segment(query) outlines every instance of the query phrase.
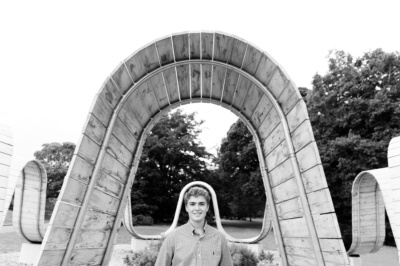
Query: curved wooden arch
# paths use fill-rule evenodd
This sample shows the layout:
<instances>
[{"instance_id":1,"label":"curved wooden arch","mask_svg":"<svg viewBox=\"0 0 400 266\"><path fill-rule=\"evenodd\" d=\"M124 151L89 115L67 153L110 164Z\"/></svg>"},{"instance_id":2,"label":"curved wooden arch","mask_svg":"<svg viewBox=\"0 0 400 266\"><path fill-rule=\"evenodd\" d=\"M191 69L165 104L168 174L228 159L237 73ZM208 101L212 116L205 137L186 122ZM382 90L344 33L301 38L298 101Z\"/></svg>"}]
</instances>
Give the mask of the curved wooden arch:
<instances>
[{"instance_id":1,"label":"curved wooden arch","mask_svg":"<svg viewBox=\"0 0 400 266\"><path fill-rule=\"evenodd\" d=\"M39 161L33 160L27 163L22 170L17 182L14 197L13 226L22 238L32 243L42 243L45 232L45 226L44 222L46 198L47 180L47 175L44 166Z\"/></svg>"},{"instance_id":2,"label":"curved wooden arch","mask_svg":"<svg viewBox=\"0 0 400 266\"><path fill-rule=\"evenodd\" d=\"M175 103L186 101L219 102L241 114L254 128L259 139L258 153L267 199L270 205L273 226L283 265L295 265L299 262L322 265L326 262L334 262L338 265L346 265L348 261L344 248L333 207L305 106L296 87L285 72L270 56L253 45L239 38L218 32L195 32L176 34L155 41L140 49L121 63L105 82L95 99L71 164L42 246L38 265L66 265L70 263L87 263L107 265L112 246L138 164L146 135L150 131L156 115Z\"/></svg>"}]
</instances>

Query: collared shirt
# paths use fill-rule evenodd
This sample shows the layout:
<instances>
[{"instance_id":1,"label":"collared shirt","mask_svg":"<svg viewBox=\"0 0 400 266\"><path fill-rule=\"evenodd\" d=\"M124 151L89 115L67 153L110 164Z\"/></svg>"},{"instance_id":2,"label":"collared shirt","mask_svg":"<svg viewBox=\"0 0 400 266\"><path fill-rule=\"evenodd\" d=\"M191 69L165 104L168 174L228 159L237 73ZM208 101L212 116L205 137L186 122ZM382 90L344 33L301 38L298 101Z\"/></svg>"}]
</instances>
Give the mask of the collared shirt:
<instances>
[{"instance_id":1,"label":"collared shirt","mask_svg":"<svg viewBox=\"0 0 400 266\"><path fill-rule=\"evenodd\" d=\"M169 234L168 234L163 243L159 252L155 266L231 266L233 265L227 241L224 235L216 229L206 224L204 228L204 235L201 236L195 232L193 227L189 222L177 228Z\"/></svg>"}]
</instances>

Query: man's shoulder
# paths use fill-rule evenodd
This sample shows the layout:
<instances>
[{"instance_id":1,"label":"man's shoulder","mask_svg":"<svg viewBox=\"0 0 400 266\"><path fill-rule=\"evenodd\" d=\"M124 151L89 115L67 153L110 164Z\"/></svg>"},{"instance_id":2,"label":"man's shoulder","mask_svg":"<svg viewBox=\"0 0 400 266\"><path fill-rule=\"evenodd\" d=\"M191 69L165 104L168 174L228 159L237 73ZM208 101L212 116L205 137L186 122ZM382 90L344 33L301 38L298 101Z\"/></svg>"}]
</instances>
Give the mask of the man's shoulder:
<instances>
[{"instance_id":1,"label":"man's shoulder","mask_svg":"<svg viewBox=\"0 0 400 266\"><path fill-rule=\"evenodd\" d=\"M218 229L211 226L207 224L206 227L206 231L207 229L208 234L213 235L217 235L217 236L225 238L225 235L220 231Z\"/></svg>"},{"instance_id":2,"label":"man's shoulder","mask_svg":"<svg viewBox=\"0 0 400 266\"><path fill-rule=\"evenodd\" d=\"M180 235L188 230L187 228L187 224L183 224L185 225L182 225L178 227L177 227L170 232L166 237L173 238Z\"/></svg>"}]
</instances>

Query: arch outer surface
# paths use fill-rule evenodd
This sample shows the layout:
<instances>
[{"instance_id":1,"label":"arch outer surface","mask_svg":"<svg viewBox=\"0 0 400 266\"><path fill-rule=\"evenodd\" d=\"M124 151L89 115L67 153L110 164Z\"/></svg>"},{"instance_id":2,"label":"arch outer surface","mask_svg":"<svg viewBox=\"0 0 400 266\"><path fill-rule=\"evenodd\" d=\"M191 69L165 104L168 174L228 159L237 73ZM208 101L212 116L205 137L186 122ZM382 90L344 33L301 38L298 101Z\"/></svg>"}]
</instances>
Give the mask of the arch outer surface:
<instances>
[{"instance_id":1,"label":"arch outer surface","mask_svg":"<svg viewBox=\"0 0 400 266\"><path fill-rule=\"evenodd\" d=\"M43 241L37 265L107 265L115 239L120 219L138 166L142 148L147 135L159 114L168 111L171 105L190 102L217 103L242 116L249 127L254 129L261 169L275 235L283 265L348 265L348 261L308 116L305 105L295 85L281 67L266 53L240 38L219 32L191 32L172 35L155 41L140 49L122 62L106 80L95 98L58 200Z\"/></svg>"},{"instance_id":2,"label":"arch outer surface","mask_svg":"<svg viewBox=\"0 0 400 266\"><path fill-rule=\"evenodd\" d=\"M5 220L6 215L8 210L8 205L6 205L6 201L8 182L9 178L12 159L13 149L13 135L11 129L5 126L0 124L0 228L1 228Z\"/></svg>"}]
</instances>

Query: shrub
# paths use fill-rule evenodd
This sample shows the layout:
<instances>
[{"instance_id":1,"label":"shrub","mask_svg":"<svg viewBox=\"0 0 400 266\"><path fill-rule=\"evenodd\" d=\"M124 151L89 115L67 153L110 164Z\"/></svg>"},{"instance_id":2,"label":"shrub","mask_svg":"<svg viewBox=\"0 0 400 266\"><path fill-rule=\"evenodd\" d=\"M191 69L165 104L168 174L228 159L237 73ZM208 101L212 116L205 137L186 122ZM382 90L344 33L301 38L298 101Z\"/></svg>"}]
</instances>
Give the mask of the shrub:
<instances>
[{"instance_id":1,"label":"shrub","mask_svg":"<svg viewBox=\"0 0 400 266\"><path fill-rule=\"evenodd\" d=\"M154 242L149 245L149 247L147 247L143 250L137 252L133 252L132 256L127 255L124 260L124 263L129 266L154 266L156 261L159 250L160 250L163 239L160 241Z\"/></svg>"},{"instance_id":2,"label":"shrub","mask_svg":"<svg viewBox=\"0 0 400 266\"><path fill-rule=\"evenodd\" d=\"M153 225L154 223L153 218L151 216L137 215L133 217L132 220L133 225Z\"/></svg>"},{"instance_id":3,"label":"shrub","mask_svg":"<svg viewBox=\"0 0 400 266\"><path fill-rule=\"evenodd\" d=\"M253 266L257 265L258 261L256 254L243 245L236 245L234 244L230 246L231 257L232 255L233 266Z\"/></svg>"}]
</instances>

